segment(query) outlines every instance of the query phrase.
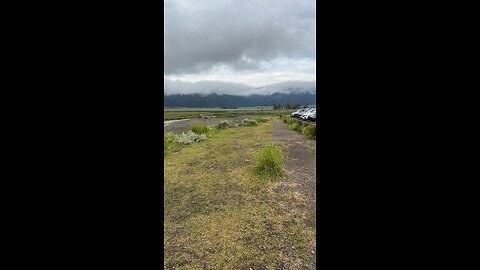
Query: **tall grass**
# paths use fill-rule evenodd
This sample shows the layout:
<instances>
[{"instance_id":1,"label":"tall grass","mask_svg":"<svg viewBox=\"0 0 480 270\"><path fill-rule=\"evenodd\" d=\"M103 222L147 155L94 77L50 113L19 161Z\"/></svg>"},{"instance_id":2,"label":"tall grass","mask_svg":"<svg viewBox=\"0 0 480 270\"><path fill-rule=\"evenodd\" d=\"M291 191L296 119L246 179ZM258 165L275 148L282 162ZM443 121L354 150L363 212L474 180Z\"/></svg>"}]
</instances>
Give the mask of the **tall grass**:
<instances>
[{"instance_id":1,"label":"tall grass","mask_svg":"<svg viewBox=\"0 0 480 270\"><path fill-rule=\"evenodd\" d=\"M176 136L170 133L168 134L164 134L164 157L171 148L175 137Z\"/></svg>"},{"instance_id":2,"label":"tall grass","mask_svg":"<svg viewBox=\"0 0 480 270\"><path fill-rule=\"evenodd\" d=\"M256 118L256 121L259 123L264 123L268 121L268 119L264 118Z\"/></svg>"},{"instance_id":3,"label":"tall grass","mask_svg":"<svg viewBox=\"0 0 480 270\"><path fill-rule=\"evenodd\" d=\"M204 134L210 134L214 133L214 131L213 129L208 127L209 126L201 125L195 125L191 127L191 131L199 135Z\"/></svg>"},{"instance_id":4,"label":"tall grass","mask_svg":"<svg viewBox=\"0 0 480 270\"><path fill-rule=\"evenodd\" d=\"M295 120L288 116L283 116L283 119L282 117L284 123L288 124L288 128L293 131L296 131L302 134L308 138L311 139L315 140L316 138L316 126L307 123L303 123L303 124Z\"/></svg>"},{"instance_id":5,"label":"tall grass","mask_svg":"<svg viewBox=\"0 0 480 270\"><path fill-rule=\"evenodd\" d=\"M302 130L302 134L306 136L307 138L312 139L316 139L316 126L312 125L306 125Z\"/></svg>"},{"instance_id":6,"label":"tall grass","mask_svg":"<svg viewBox=\"0 0 480 270\"><path fill-rule=\"evenodd\" d=\"M291 124L297 122L290 117L291 116L285 115L283 117L282 115L283 122L290 125Z\"/></svg>"},{"instance_id":7,"label":"tall grass","mask_svg":"<svg viewBox=\"0 0 480 270\"><path fill-rule=\"evenodd\" d=\"M266 144L263 148L261 152L257 156L257 164L254 170L257 176L261 178L268 179L275 179L281 177L283 174L283 166L284 158L282 153L279 147L274 145Z\"/></svg>"},{"instance_id":8,"label":"tall grass","mask_svg":"<svg viewBox=\"0 0 480 270\"><path fill-rule=\"evenodd\" d=\"M295 122L289 125L289 129L293 131L302 132L302 128L303 128L302 124L298 123L299 122Z\"/></svg>"}]
</instances>

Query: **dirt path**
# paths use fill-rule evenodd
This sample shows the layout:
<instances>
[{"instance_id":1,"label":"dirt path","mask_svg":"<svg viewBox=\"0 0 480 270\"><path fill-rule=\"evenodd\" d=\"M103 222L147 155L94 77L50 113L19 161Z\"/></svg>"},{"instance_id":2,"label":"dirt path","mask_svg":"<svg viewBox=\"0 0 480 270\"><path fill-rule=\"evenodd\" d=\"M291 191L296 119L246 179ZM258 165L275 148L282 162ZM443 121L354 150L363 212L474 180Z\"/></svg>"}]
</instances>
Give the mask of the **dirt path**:
<instances>
[{"instance_id":1,"label":"dirt path","mask_svg":"<svg viewBox=\"0 0 480 270\"><path fill-rule=\"evenodd\" d=\"M280 182L275 189L276 192L299 192L305 199L305 210L307 217L306 224L316 229L316 141L308 139L299 133L288 129L288 125L278 119L274 119L274 130L273 143L282 146L285 159L285 163L284 167L287 173L284 181ZM314 265L316 263L314 258Z\"/></svg>"}]
</instances>

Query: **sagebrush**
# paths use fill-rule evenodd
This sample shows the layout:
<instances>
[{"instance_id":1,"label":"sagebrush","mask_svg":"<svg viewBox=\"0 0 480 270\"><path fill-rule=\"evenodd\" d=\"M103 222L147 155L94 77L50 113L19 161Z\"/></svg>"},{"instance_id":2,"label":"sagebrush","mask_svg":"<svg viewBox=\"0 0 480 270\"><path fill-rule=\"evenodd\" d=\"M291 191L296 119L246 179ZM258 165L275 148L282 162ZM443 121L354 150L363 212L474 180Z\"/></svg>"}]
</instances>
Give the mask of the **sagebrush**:
<instances>
[{"instance_id":1,"label":"sagebrush","mask_svg":"<svg viewBox=\"0 0 480 270\"><path fill-rule=\"evenodd\" d=\"M188 131L188 132L175 135L174 141L175 143L184 144L191 144L196 142L205 141L207 138L206 134L202 134L200 135L191 131Z\"/></svg>"},{"instance_id":2,"label":"sagebrush","mask_svg":"<svg viewBox=\"0 0 480 270\"><path fill-rule=\"evenodd\" d=\"M227 129L230 125L227 121L223 121L221 122L216 125L215 124L215 128L220 130L223 129Z\"/></svg>"}]
</instances>

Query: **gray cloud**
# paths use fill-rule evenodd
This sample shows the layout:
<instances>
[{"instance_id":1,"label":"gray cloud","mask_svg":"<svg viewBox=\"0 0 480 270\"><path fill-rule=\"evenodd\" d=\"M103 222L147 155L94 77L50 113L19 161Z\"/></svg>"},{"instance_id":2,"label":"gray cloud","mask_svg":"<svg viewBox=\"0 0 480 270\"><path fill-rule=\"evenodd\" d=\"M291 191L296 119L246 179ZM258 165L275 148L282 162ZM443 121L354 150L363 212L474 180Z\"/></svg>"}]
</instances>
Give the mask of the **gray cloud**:
<instances>
[{"instance_id":1,"label":"gray cloud","mask_svg":"<svg viewBox=\"0 0 480 270\"><path fill-rule=\"evenodd\" d=\"M237 93L241 93L245 94L253 90L253 87L237 83L230 83L218 81L211 81L187 82L183 81L164 79L164 94L168 95L175 94L191 94L195 93L210 94L215 93L219 94L223 94L236 95Z\"/></svg>"},{"instance_id":2,"label":"gray cloud","mask_svg":"<svg viewBox=\"0 0 480 270\"><path fill-rule=\"evenodd\" d=\"M266 0L262 1L254 0L233 1L229 0L165 0L165 20L164 53L165 59L164 66L166 75L188 74L206 72L215 67L224 66L234 70L254 70L260 68L260 62L270 61L280 57L295 58L315 58L315 0Z\"/></svg>"}]
</instances>

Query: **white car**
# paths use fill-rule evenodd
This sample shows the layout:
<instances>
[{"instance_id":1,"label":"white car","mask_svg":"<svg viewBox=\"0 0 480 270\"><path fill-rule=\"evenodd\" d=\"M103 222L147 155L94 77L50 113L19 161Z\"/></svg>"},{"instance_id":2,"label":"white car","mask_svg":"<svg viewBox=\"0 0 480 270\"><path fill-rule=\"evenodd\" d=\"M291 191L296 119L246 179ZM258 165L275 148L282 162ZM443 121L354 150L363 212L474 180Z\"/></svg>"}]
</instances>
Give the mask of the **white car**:
<instances>
[{"instance_id":1,"label":"white car","mask_svg":"<svg viewBox=\"0 0 480 270\"><path fill-rule=\"evenodd\" d=\"M311 116L314 116L312 115L316 114L316 109L314 108L312 109L311 109L305 112L301 115L300 116L301 119L306 120Z\"/></svg>"},{"instance_id":2,"label":"white car","mask_svg":"<svg viewBox=\"0 0 480 270\"><path fill-rule=\"evenodd\" d=\"M306 111L308 109L301 109L292 113L291 114L292 117L295 117L300 115Z\"/></svg>"}]
</instances>

